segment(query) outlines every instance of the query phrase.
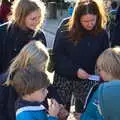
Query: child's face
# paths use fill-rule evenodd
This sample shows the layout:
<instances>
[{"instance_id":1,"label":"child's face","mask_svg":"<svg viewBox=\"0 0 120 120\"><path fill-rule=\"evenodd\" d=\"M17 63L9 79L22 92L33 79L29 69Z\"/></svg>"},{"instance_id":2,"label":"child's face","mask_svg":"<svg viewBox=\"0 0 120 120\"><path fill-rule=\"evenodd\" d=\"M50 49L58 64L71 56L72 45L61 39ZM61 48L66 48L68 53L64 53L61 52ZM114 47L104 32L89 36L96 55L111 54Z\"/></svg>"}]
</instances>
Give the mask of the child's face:
<instances>
[{"instance_id":1,"label":"child's face","mask_svg":"<svg viewBox=\"0 0 120 120\"><path fill-rule=\"evenodd\" d=\"M107 79L107 73L98 67L98 66L97 64L96 70L98 74L99 74L102 80L106 81Z\"/></svg>"},{"instance_id":2,"label":"child's face","mask_svg":"<svg viewBox=\"0 0 120 120\"><path fill-rule=\"evenodd\" d=\"M45 88L40 88L42 89L38 90L31 94L32 97L34 101L43 102L45 99L48 93L48 90Z\"/></svg>"},{"instance_id":3,"label":"child's face","mask_svg":"<svg viewBox=\"0 0 120 120\"><path fill-rule=\"evenodd\" d=\"M102 79L102 80L107 81L113 80L115 78L113 77L112 76L112 75L102 70L99 72L99 74Z\"/></svg>"}]
</instances>

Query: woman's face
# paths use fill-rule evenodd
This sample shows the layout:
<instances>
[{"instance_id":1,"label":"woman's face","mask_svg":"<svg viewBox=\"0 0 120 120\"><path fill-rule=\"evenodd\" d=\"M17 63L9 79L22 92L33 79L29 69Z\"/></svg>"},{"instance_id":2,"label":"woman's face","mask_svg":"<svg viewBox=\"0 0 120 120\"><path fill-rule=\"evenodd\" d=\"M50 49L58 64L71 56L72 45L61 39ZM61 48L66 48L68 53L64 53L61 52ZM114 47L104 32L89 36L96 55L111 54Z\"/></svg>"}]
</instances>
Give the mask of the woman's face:
<instances>
[{"instance_id":1,"label":"woman's face","mask_svg":"<svg viewBox=\"0 0 120 120\"><path fill-rule=\"evenodd\" d=\"M89 31L93 29L96 24L96 22L97 16L92 14L87 14L82 16L81 15L80 22L83 28Z\"/></svg>"},{"instance_id":2,"label":"woman's face","mask_svg":"<svg viewBox=\"0 0 120 120\"><path fill-rule=\"evenodd\" d=\"M37 26L40 22L41 15L40 14L40 10L36 10L32 12L26 16L25 21L25 26L30 29L35 30Z\"/></svg>"}]
</instances>

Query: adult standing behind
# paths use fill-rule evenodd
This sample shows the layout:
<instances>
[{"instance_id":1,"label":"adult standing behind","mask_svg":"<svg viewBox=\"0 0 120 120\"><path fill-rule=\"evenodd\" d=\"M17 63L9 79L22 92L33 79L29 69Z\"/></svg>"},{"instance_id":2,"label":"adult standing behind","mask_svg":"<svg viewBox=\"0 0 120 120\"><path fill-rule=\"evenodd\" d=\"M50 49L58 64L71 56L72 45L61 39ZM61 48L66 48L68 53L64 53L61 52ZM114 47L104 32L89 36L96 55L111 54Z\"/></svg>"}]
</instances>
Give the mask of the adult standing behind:
<instances>
[{"instance_id":1,"label":"adult standing behind","mask_svg":"<svg viewBox=\"0 0 120 120\"><path fill-rule=\"evenodd\" d=\"M1 1L0 10L0 23L3 23L7 21L7 17L10 13L11 3L12 5L13 0L3 0Z\"/></svg>"},{"instance_id":2,"label":"adult standing behind","mask_svg":"<svg viewBox=\"0 0 120 120\"><path fill-rule=\"evenodd\" d=\"M119 35L120 31L120 7L119 5L116 16L116 20L115 23L116 21L116 26L114 27L113 32L111 35L111 40L112 46L120 45L120 33Z\"/></svg>"},{"instance_id":3,"label":"adult standing behind","mask_svg":"<svg viewBox=\"0 0 120 120\"><path fill-rule=\"evenodd\" d=\"M110 32L110 36L111 35L113 31L115 26L116 26L116 22L115 18L116 20L117 8L118 7L117 3L118 5L117 1L113 1L111 4L111 9L109 10L108 19L108 26L107 24L108 29L107 27L109 34Z\"/></svg>"},{"instance_id":4,"label":"adult standing behind","mask_svg":"<svg viewBox=\"0 0 120 120\"><path fill-rule=\"evenodd\" d=\"M42 31L40 31L40 26L42 25L44 18L45 11L45 7L43 3L39 0L15 0L12 6L11 5L11 10L12 14L8 23L3 23L5 24L0 25L0 57L1 55L0 64L0 74L5 72L7 69L9 65L11 60L18 54L22 47L30 41L35 39L36 40L42 40L42 41L46 46L46 40L44 35Z\"/></svg>"},{"instance_id":5,"label":"adult standing behind","mask_svg":"<svg viewBox=\"0 0 120 120\"><path fill-rule=\"evenodd\" d=\"M64 104L68 107L69 107L72 93L74 94L76 101L76 112L82 112L84 103L89 90L95 82L90 80L88 80L88 78L91 74L95 74L95 65L97 57L99 56L101 52L108 48L108 36L106 32L102 27L103 19L102 7L99 7L96 2L92 0L83 2L79 1L77 2L75 7L73 13L72 17L68 20L63 21L62 26L61 25L58 29L54 45L53 50L55 62L55 69L54 84L57 88L60 96ZM66 23L67 21L67 24L63 24Z\"/></svg>"}]
</instances>

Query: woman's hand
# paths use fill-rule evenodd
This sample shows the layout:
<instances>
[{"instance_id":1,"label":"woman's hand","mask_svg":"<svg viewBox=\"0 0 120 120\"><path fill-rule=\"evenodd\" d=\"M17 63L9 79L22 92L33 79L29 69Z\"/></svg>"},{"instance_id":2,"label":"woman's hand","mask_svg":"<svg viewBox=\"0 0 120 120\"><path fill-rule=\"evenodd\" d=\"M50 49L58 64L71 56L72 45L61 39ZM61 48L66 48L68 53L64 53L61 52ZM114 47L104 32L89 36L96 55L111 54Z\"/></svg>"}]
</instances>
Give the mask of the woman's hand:
<instances>
[{"instance_id":1,"label":"woman's hand","mask_svg":"<svg viewBox=\"0 0 120 120\"><path fill-rule=\"evenodd\" d=\"M81 79L88 79L88 78L90 75L84 70L80 68L79 68L77 72L77 77Z\"/></svg>"}]
</instances>

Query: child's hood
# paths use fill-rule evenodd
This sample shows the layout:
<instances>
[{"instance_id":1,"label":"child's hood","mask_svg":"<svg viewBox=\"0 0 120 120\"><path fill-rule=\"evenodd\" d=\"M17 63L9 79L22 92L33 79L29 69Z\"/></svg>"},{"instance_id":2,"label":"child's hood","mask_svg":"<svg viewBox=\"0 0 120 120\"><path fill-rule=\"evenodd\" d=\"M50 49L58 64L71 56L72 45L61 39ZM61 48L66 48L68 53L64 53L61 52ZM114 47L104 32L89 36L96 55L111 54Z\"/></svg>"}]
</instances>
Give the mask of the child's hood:
<instances>
[{"instance_id":1,"label":"child's hood","mask_svg":"<svg viewBox=\"0 0 120 120\"><path fill-rule=\"evenodd\" d=\"M105 120L120 120L120 80L112 80L112 81L101 84L99 88L99 94L100 106L102 114Z\"/></svg>"}]
</instances>

